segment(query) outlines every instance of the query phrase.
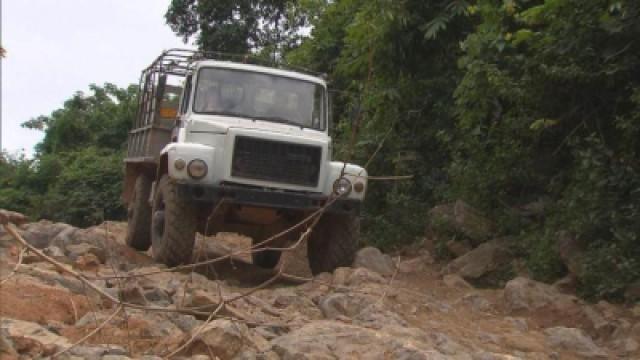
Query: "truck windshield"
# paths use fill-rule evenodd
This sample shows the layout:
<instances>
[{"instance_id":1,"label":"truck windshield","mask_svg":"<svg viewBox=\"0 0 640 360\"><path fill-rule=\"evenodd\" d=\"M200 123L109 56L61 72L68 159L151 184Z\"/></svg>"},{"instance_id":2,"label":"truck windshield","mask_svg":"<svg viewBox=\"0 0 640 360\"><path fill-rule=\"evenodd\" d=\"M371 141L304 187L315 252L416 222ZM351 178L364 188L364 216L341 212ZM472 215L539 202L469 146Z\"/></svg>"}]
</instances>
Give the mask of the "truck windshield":
<instances>
[{"instance_id":1,"label":"truck windshield","mask_svg":"<svg viewBox=\"0 0 640 360\"><path fill-rule=\"evenodd\" d=\"M284 123L321 130L325 129L325 91L323 86L310 82L281 76L238 70L214 68L203 68L199 71L194 102L194 112L208 114L226 115Z\"/></svg>"}]
</instances>

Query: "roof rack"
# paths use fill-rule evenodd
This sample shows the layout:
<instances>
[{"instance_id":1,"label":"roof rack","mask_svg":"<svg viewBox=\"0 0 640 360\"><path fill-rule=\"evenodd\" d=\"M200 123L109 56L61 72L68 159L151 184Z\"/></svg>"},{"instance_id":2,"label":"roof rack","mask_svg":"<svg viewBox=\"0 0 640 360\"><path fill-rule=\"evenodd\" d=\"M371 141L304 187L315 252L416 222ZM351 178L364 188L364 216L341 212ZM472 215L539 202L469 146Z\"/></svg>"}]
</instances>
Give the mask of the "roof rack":
<instances>
[{"instance_id":1,"label":"roof rack","mask_svg":"<svg viewBox=\"0 0 640 360\"><path fill-rule=\"evenodd\" d=\"M143 70L143 76L151 72L160 72L180 76L186 76L188 72L192 70L194 62L204 60L228 61L270 67L279 69L299 72L318 77L324 76L324 74L312 71L301 67L293 66L281 62L264 59L252 54L237 54L220 52L173 48L162 52L162 54L155 59L150 66Z\"/></svg>"}]
</instances>

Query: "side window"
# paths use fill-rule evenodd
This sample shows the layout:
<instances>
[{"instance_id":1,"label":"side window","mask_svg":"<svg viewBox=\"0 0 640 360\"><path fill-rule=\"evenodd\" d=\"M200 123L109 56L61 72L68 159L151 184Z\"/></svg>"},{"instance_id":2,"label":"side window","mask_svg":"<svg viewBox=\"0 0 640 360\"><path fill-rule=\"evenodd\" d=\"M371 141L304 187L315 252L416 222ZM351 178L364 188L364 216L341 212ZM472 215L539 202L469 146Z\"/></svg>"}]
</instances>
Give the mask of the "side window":
<instances>
[{"instance_id":1,"label":"side window","mask_svg":"<svg viewBox=\"0 0 640 360\"><path fill-rule=\"evenodd\" d=\"M190 100L192 87L191 85L192 83L192 76L190 75L186 77L185 83L179 112L181 115L187 112Z\"/></svg>"}]
</instances>

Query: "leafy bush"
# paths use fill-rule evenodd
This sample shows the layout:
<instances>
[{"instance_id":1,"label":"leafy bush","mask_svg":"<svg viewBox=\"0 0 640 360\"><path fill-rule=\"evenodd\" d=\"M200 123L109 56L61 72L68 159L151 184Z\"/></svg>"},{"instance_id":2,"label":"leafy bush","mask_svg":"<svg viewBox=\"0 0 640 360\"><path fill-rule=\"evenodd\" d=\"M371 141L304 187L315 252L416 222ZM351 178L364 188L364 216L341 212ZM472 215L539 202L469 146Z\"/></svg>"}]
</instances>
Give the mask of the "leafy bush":
<instances>
[{"instance_id":1,"label":"leafy bush","mask_svg":"<svg viewBox=\"0 0 640 360\"><path fill-rule=\"evenodd\" d=\"M107 219L124 219L125 211L120 202L120 194L122 183L122 161L128 130L135 112L136 86L131 86L127 89L121 89L111 84L106 84L102 87L91 85L91 94L77 93L64 103L63 107L52 112L51 116L40 116L23 123L28 128L44 131L44 140L36 146L36 157L30 160L21 155L1 154L0 159L0 207L23 212L35 219L43 218L70 223L77 226L85 226L95 224Z\"/></svg>"}]
</instances>

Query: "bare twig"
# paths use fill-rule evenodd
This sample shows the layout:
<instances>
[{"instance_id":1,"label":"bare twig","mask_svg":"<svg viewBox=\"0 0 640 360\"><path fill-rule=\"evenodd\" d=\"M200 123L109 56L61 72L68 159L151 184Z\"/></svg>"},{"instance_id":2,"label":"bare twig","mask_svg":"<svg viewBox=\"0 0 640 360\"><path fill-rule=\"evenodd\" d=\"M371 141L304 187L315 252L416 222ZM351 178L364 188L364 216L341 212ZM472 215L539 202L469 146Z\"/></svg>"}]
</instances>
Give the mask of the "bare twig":
<instances>
[{"instance_id":1,"label":"bare twig","mask_svg":"<svg viewBox=\"0 0 640 360\"><path fill-rule=\"evenodd\" d=\"M27 248L22 248L18 256L18 259L15 266L11 272L5 278L0 281L0 286L1 286L9 280L13 276L14 276L20 267L22 265L24 256L27 252Z\"/></svg>"}]
</instances>

